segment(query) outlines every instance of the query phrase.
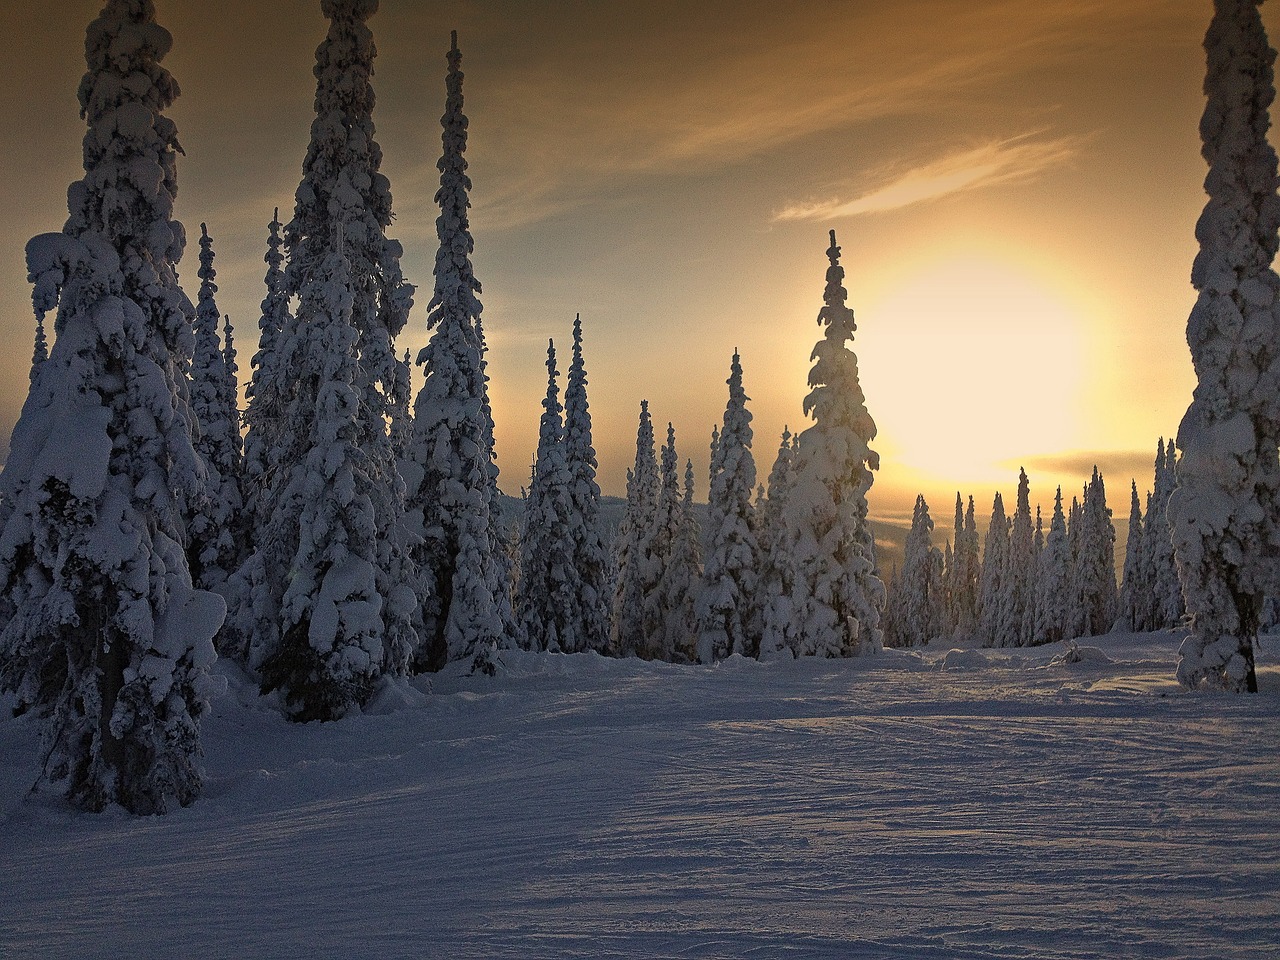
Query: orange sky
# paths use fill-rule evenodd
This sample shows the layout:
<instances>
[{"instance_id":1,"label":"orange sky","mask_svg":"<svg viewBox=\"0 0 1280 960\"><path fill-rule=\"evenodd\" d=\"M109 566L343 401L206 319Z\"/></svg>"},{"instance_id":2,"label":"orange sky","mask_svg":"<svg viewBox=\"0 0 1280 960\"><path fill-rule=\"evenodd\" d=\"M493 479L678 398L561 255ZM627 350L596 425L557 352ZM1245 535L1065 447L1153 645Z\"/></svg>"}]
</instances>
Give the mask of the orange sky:
<instances>
[{"instance_id":1,"label":"orange sky","mask_svg":"<svg viewBox=\"0 0 1280 960\"><path fill-rule=\"evenodd\" d=\"M766 475L784 422L797 427L822 289L827 229L838 229L859 329L856 349L884 463L871 497L873 514L900 517L921 489L945 528L957 488L976 495L983 524L997 486L1011 501L1020 463L1029 469L1033 499L1049 508L1055 483L1077 492L1095 461L1105 469L1118 526L1127 518L1130 476L1146 490L1156 436L1175 431L1193 383L1183 331L1193 296L1188 280L1204 173L1197 134L1209 0L899 0L579 2L384 2L371 23L379 45L376 122L395 199L406 274L421 290L403 345L415 353L426 337L445 49L455 27L464 53L477 273L482 278L503 489L518 494L536 442L546 337L567 345L574 312L584 315L592 408L605 492L621 494L642 396L704 476L709 432L723 410L730 353L740 348L755 419L758 469ZM206 219L217 244L221 307L236 323L244 375L254 346L266 225L274 205L291 210L312 111L312 56L325 28L317 0L157 0L159 19L176 37L168 64L184 91L172 112L184 147L178 213L192 233ZM27 55L3 61L0 250L0 439L7 436L26 390L32 326L22 249L29 236L62 226L67 184L78 177L82 129L74 94L82 69L83 29L101 5L95 0L0 5L0 27ZM1264 21L1280 36L1280 6L1264 4ZM194 252L180 269L194 299Z\"/></svg>"}]
</instances>

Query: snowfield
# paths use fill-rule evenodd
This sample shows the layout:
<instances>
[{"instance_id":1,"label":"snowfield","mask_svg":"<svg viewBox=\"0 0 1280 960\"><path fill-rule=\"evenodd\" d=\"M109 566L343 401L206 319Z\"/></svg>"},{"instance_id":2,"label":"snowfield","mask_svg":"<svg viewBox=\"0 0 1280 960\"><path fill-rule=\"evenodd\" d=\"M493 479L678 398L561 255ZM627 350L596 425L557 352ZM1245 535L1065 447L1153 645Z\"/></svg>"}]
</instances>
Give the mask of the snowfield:
<instances>
[{"instance_id":1,"label":"snowfield","mask_svg":"<svg viewBox=\"0 0 1280 960\"><path fill-rule=\"evenodd\" d=\"M28 718L0 718L0 957L334 958L880 958L1275 957L1280 954L1280 669L1275 638L1263 642L1260 695L1187 694L1172 682L1179 635L1164 633L1093 638L1072 658L1059 646L1028 650L892 651L863 660L762 663L734 658L716 667L688 667L586 656L504 654L506 670L494 679L465 677L454 668L432 679L387 684L365 715L330 724L289 725L231 666L217 666L228 686L205 723L207 789L198 803L161 819L74 813L50 790L27 796L41 760L35 724Z\"/></svg>"}]
</instances>

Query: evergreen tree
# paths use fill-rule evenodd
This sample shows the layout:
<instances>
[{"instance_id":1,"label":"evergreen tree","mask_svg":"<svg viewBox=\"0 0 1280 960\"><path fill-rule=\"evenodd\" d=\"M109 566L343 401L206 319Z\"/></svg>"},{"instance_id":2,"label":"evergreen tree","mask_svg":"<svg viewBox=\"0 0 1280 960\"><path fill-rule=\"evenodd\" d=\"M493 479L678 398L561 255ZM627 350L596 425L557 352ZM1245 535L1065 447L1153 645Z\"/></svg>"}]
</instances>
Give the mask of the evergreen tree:
<instances>
[{"instance_id":1,"label":"evergreen tree","mask_svg":"<svg viewBox=\"0 0 1280 960\"><path fill-rule=\"evenodd\" d=\"M36 322L36 330L33 351L32 365L29 376L30 383L34 385L40 369L44 362L48 357L48 349L42 314L37 313Z\"/></svg>"},{"instance_id":2,"label":"evergreen tree","mask_svg":"<svg viewBox=\"0 0 1280 960\"><path fill-rule=\"evenodd\" d=\"M435 269L435 291L429 307L428 326L433 335L417 359L423 367L423 383L415 402L413 443L410 456L408 504L420 526L421 543L414 557L421 576L423 642L417 657L417 668L438 670L449 660L474 657L480 670L491 671L497 647L513 643L504 609L509 602L508 584L499 582L508 562L495 515L496 466L493 459L492 422L488 406L479 284L470 259L474 248L468 217L470 180L465 159L467 120L463 111L461 58L455 36L448 58L447 97L443 126L440 188L435 196L442 212L437 221L438 248Z\"/></svg>"},{"instance_id":3,"label":"evergreen tree","mask_svg":"<svg viewBox=\"0 0 1280 960\"><path fill-rule=\"evenodd\" d=\"M263 657L260 667L264 692L280 690L287 717L296 721L335 720L366 704L383 669L383 601L376 584L377 528L367 461L360 448L360 404L358 363L355 350L358 335L352 320L356 287L345 257L335 252L312 273L302 291L298 315L305 318L296 402L314 404L315 419L300 483L301 512L298 549L290 566L290 581L282 601L281 643Z\"/></svg>"},{"instance_id":4,"label":"evergreen tree","mask_svg":"<svg viewBox=\"0 0 1280 960\"><path fill-rule=\"evenodd\" d=\"M411 447L413 427L411 408L413 398L411 380L412 365L409 353L407 349L402 358L397 361L396 373L391 395L392 412L390 416L390 424L392 451L397 464L405 460Z\"/></svg>"},{"instance_id":5,"label":"evergreen tree","mask_svg":"<svg viewBox=\"0 0 1280 960\"><path fill-rule=\"evenodd\" d=\"M760 552L756 536L756 517L751 498L756 482L756 470L752 452L752 416L747 407L739 355L735 349L728 381L729 397L717 443L708 506L710 534L698 614L700 629L699 653L704 662L723 659L735 653L751 657L759 657L760 625L757 591Z\"/></svg>"},{"instance_id":6,"label":"evergreen tree","mask_svg":"<svg viewBox=\"0 0 1280 960\"><path fill-rule=\"evenodd\" d=\"M1111 511L1106 504L1104 479L1095 466L1082 509L1083 528L1077 570L1077 582L1084 613L1083 636L1095 636L1105 634L1111 630L1117 615L1118 594L1116 585L1114 555L1115 533Z\"/></svg>"},{"instance_id":7,"label":"evergreen tree","mask_svg":"<svg viewBox=\"0 0 1280 960\"><path fill-rule=\"evenodd\" d=\"M918 495L913 512L912 527L906 539L903 567L897 584L896 627L898 646L923 646L940 633L942 606L939 554L930 542L934 527L924 495Z\"/></svg>"},{"instance_id":8,"label":"evergreen tree","mask_svg":"<svg viewBox=\"0 0 1280 960\"><path fill-rule=\"evenodd\" d=\"M694 476L692 462L688 460L685 467L684 490L675 537L661 575L659 590L665 615L664 655L676 662L691 663L697 661L698 619L696 608L699 589L702 577L702 549L699 525L694 513L693 496Z\"/></svg>"},{"instance_id":9,"label":"evergreen tree","mask_svg":"<svg viewBox=\"0 0 1280 960\"><path fill-rule=\"evenodd\" d=\"M564 436L566 461L570 476L571 516L573 547L572 566L579 595L576 605L581 617L578 634L581 639L581 649L603 651L608 647L611 562L601 535L600 522L600 490L597 480L598 464L592 438L592 424L587 395L587 379L582 347L582 329L580 316L575 316L573 335L573 356L566 383Z\"/></svg>"},{"instance_id":10,"label":"evergreen tree","mask_svg":"<svg viewBox=\"0 0 1280 960\"><path fill-rule=\"evenodd\" d=\"M680 577L669 584L667 578L682 525L683 511L674 428L669 422L666 441L661 452L657 507L649 548L651 581L647 583L643 606L644 644L640 651L642 658L671 662L675 657L675 650L669 643L670 636L669 621L686 600L686 594L675 594L674 590L688 587L688 583L680 584Z\"/></svg>"},{"instance_id":11,"label":"evergreen tree","mask_svg":"<svg viewBox=\"0 0 1280 960\"><path fill-rule=\"evenodd\" d=\"M576 583L576 571L573 566L574 543L572 538L573 508L557 378L554 342L548 346L548 386L541 419L536 462L527 497L522 542L519 611L526 640L532 650L571 651L583 649L585 640L580 634L582 617L577 605L581 592Z\"/></svg>"},{"instance_id":12,"label":"evergreen tree","mask_svg":"<svg viewBox=\"0 0 1280 960\"><path fill-rule=\"evenodd\" d=\"M954 554L955 574L952 579L951 594L953 631L957 637L965 638L973 636L977 630L982 568L979 551L980 542L976 527L974 498L969 496L962 523L961 516L961 495L957 493L955 525L955 549Z\"/></svg>"},{"instance_id":13,"label":"evergreen tree","mask_svg":"<svg viewBox=\"0 0 1280 960\"><path fill-rule=\"evenodd\" d=\"M628 475L626 507L617 535L617 577L611 643L612 652L618 656L645 656L649 651L645 628L646 599L655 591L660 572L654 553L654 535L657 524L659 480L652 425L647 401L642 401L639 418L635 463Z\"/></svg>"},{"instance_id":14,"label":"evergreen tree","mask_svg":"<svg viewBox=\"0 0 1280 960\"><path fill-rule=\"evenodd\" d=\"M1149 558L1151 591L1149 629L1166 629L1178 627L1182 621L1185 609L1175 556L1167 509L1170 497L1176 486L1176 445L1172 439L1167 445L1158 444L1154 482L1153 501L1146 526L1147 552Z\"/></svg>"},{"instance_id":15,"label":"evergreen tree","mask_svg":"<svg viewBox=\"0 0 1280 960\"><path fill-rule=\"evenodd\" d=\"M258 349L252 359L251 379L246 389L247 405L245 416L246 431L243 448L243 470L246 512L254 529L264 530L270 519L270 499L265 493L274 486L281 468L280 455L281 427L294 392L293 359L280 351L292 342L287 337L292 321L289 309L289 297L284 281L281 225L277 208L270 223L267 253L264 259L268 266L265 277L266 295L261 305Z\"/></svg>"},{"instance_id":16,"label":"evergreen tree","mask_svg":"<svg viewBox=\"0 0 1280 960\"><path fill-rule=\"evenodd\" d=\"M1141 505L1135 479L1131 484L1131 506L1119 606L1119 614L1130 629L1136 631L1146 629L1145 613L1151 592L1151 585L1147 579L1148 563L1144 550L1143 519Z\"/></svg>"},{"instance_id":17,"label":"evergreen tree","mask_svg":"<svg viewBox=\"0 0 1280 960\"><path fill-rule=\"evenodd\" d=\"M1072 588L1073 583L1071 553L1066 520L1062 505L1062 493L1060 485L1056 490L1054 510L1040 565L1037 591L1035 643L1040 644L1057 642L1071 638L1069 627L1076 606Z\"/></svg>"},{"instance_id":18,"label":"evergreen tree","mask_svg":"<svg viewBox=\"0 0 1280 960\"><path fill-rule=\"evenodd\" d=\"M239 533L243 506L239 484L240 462L240 439L235 401L228 388L227 355L219 341L218 323L221 317L215 298L217 289L212 240L202 222L198 275L201 281L194 323L194 351L190 395L191 408L199 428L195 438L195 450L204 458L207 475L205 495L194 502L187 518L189 568L195 587L228 595L228 578L241 563Z\"/></svg>"},{"instance_id":19,"label":"evergreen tree","mask_svg":"<svg viewBox=\"0 0 1280 960\"><path fill-rule=\"evenodd\" d=\"M985 647L1000 647L1014 645L1006 614L1006 609L1002 602L1009 576L1009 524L1005 512L1001 494L997 492L994 497L992 514L988 527L982 558L979 604L979 629Z\"/></svg>"},{"instance_id":20,"label":"evergreen tree","mask_svg":"<svg viewBox=\"0 0 1280 960\"><path fill-rule=\"evenodd\" d=\"M1069 575L1068 593L1070 600L1067 617L1064 623L1064 635L1062 639L1072 639L1086 635L1086 608L1080 576L1083 560L1084 527L1083 510L1080 500L1073 497L1068 519ZM1082 491L1082 496L1087 496L1087 485Z\"/></svg>"},{"instance_id":21,"label":"evergreen tree","mask_svg":"<svg viewBox=\"0 0 1280 960\"><path fill-rule=\"evenodd\" d=\"M1209 171L1205 184L1209 199L1195 231L1201 246L1192 269L1192 282L1199 295L1188 322L1187 337L1198 382L1178 432L1177 488L1167 505L1180 577L1191 621L1191 633L1181 650L1177 678L1188 687L1209 686L1236 692L1258 690L1253 651L1266 595L1280 587L1276 560L1280 550L1280 393L1275 382L1276 329L1280 319L1280 279L1272 268L1280 238L1280 201L1277 197L1277 156L1268 139L1269 109L1275 97L1273 66L1276 55L1267 38L1255 0L1215 0L1215 13L1205 39L1207 104L1200 127Z\"/></svg>"},{"instance_id":22,"label":"evergreen tree","mask_svg":"<svg viewBox=\"0 0 1280 960\"><path fill-rule=\"evenodd\" d=\"M794 558L793 541L786 523L788 499L793 473L794 442L789 430L784 428L778 453L768 477L768 495L760 514L760 528L761 574L758 581L761 598L762 623L760 659L795 656L796 638L791 602L794 585Z\"/></svg>"},{"instance_id":23,"label":"evergreen tree","mask_svg":"<svg viewBox=\"0 0 1280 960\"><path fill-rule=\"evenodd\" d=\"M1000 622L1000 646L1025 646L1032 642L1035 627L1036 555L1029 499L1029 481L1024 470L1020 470L1020 475L1016 507L1010 530L1009 549L1006 572L1002 584Z\"/></svg>"},{"instance_id":24,"label":"evergreen tree","mask_svg":"<svg viewBox=\"0 0 1280 960\"><path fill-rule=\"evenodd\" d=\"M878 651L882 644L879 621L885 598L884 584L875 576L875 548L867 517L867 495L880 459L868 446L877 434L859 382L856 355L845 346L857 330L853 312L848 306L835 234L832 230L824 302L817 321L826 328L824 338L815 345L804 409L816 422L801 435L792 489L787 506L788 527L794 531L795 567L792 602L799 653L804 655L847 656Z\"/></svg>"},{"instance_id":25,"label":"evergreen tree","mask_svg":"<svg viewBox=\"0 0 1280 960\"><path fill-rule=\"evenodd\" d=\"M193 589L183 546L183 514L205 486L204 461L194 450L186 377L193 353L192 306L177 285L175 266L186 242L182 225L173 219L178 146L175 124L163 114L179 93L175 80L161 64L173 40L157 22L152 0L109 0L87 31L79 101L88 127L83 146L84 177L68 190L69 217L61 233L38 235L26 247L37 319L56 309L55 339L14 428L9 456L0 480L0 685L46 720L44 779L65 783L68 798L79 807L99 811L113 802L136 814L152 814L192 802L200 792L200 718L206 709L207 669L216 657L211 640L221 624L225 605L215 594Z\"/></svg>"}]
</instances>

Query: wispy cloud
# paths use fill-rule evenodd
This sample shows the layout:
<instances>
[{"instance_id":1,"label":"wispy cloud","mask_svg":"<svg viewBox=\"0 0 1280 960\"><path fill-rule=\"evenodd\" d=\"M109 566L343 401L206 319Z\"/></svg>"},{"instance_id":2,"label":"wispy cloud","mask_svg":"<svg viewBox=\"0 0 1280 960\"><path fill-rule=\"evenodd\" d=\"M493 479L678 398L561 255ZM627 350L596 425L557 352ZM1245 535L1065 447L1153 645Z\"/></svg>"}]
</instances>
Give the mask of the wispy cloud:
<instances>
[{"instance_id":1,"label":"wispy cloud","mask_svg":"<svg viewBox=\"0 0 1280 960\"><path fill-rule=\"evenodd\" d=\"M895 210L955 194L998 185L1032 180L1048 169L1072 159L1082 142L1078 136L1039 140L1039 134L1031 133L955 152L896 174L880 185L850 200L839 198L790 204L773 215L774 222L835 219Z\"/></svg>"}]
</instances>

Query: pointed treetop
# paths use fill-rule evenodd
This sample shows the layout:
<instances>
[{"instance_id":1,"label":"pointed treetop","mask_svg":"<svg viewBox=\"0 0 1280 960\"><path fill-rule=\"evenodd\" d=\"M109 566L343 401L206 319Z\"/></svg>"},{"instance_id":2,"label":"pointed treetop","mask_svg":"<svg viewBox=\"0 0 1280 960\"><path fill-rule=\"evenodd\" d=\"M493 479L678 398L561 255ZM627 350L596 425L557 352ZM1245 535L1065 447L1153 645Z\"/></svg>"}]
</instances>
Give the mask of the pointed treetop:
<instances>
[{"instance_id":1,"label":"pointed treetop","mask_svg":"<svg viewBox=\"0 0 1280 960\"><path fill-rule=\"evenodd\" d=\"M455 53L458 52L457 31L453 30L451 33L451 53Z\"/></svg>"}]
</instances>

